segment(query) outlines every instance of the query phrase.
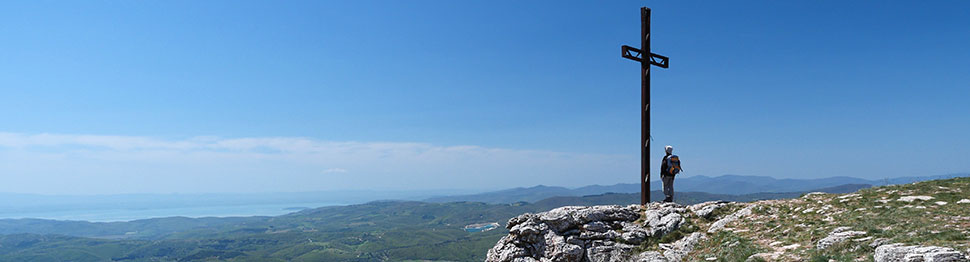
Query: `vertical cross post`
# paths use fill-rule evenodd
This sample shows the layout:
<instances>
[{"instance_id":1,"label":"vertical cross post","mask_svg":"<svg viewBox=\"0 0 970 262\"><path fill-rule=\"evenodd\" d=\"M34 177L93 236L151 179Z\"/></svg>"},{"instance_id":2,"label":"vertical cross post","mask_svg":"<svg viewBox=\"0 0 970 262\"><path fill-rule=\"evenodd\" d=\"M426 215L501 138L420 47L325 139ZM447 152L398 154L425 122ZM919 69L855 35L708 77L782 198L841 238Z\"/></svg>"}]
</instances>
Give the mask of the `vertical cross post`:
<instances>
[{"instance_id":1,"label":"vertical cross post","mask_svg":"<svg viewBox=\"0 0 970 262\"><path fill-rule=\"evenodd\" d=\"M641 169L640 173L641 195L641 205L644 205L650 201L649 191L650 171L650 160L649 156L650 136L650 69L652 64L664 68L668 67L668 57L650 53L650 19L651 9L644 7L641 10L641 48L637 49L626 45L622 46L622 57L641 62L641 138L640 142L641 152Z\"/></svg>"},{"instance_id":2,"label":"vertical cross post","mask_svg":"<svg viewBox=\"0 0 970 262\"><path fill-rule=\"evenodd\" d=\"M650 66L649 59L641 59L641 111L641 170L640 174L641 190L641 206L650 202L649 184L650 174L650 143ZM650 15L651 9L644 7L641 10L641 46L642 54L650 54Z\"/></svg>"}]
</instances>

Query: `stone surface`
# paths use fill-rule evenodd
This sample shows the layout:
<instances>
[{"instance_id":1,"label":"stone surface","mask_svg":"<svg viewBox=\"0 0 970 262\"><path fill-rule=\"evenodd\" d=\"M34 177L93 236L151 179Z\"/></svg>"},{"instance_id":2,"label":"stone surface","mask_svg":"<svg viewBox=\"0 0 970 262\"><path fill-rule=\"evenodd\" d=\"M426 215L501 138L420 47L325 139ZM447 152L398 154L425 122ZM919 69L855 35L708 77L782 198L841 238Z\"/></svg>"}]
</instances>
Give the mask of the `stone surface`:
<instances>
[{"instance_id":1,"label":"stone surface","mask_svg":"<svg viewBox=\"0 0 970 262\"><path fill-rule=\"evenodd\" d=\"M874 258L875 262L967 262L968 260L965 255L953 249L933 246L907 246L900 244L890 244L877 247L875 251Z\"/></svg>"},{"instance_id":2,"label":"stone surface","mask_svg":"<svg viewBox=\"0 0 970 262\"><path fill-rule=\"evenodd\" d=\"M904 197L900 197L897 201L908 202L912 202L916 200L926 201L934 199L934 197L930 196L902 196Z\"/></svg>"},{"instance_id":3,"label":"stone surface","mask_svg":"<svg viewBox=\"0 0 970 262\"><path fill-rule=\"evenodd\" d=\"M666 262L668 261L663 255L656 251L647 251L649 252L644 252L637 255L636 255L632 261L641 262Z\"/></svg>"},{"instance_id":4,"label":"stone surface","mask_svg":"<svg viewBox=\"0 0 970 262\"><path fill-rule=\"evenodd\" d=\"M708 233L714 233L721 230L728 224L738 219L751 214L753 209L758 205L752 204L740 210L717 221L710 226Z\"/></svg>"},{"instance_id":5,"label":"stone surface","mask_svg":"<svg viewBox=\"0 0 970 262\"><path fill-rule=\"evenodd\" d=\"M643 207L638 205L622 206L567 206L536 214L524 214L510 219L507 226L509 234L498 241L494 247L487 252L486 262L550 262L554 261L571 262L669 261L679 261L691 251L704 234L695 233L667 245L663 253L654 251L634 254L634 248L650 237L658 238L676 230L682 225L689 208L673 203L653 203Z\"/></svg>"},{"instance_id":6,"label":"stone surface","mask_svg":"<svg viewBox=\"0 0 970 262\"><path fill-rule=\"evenodd\" d=\"M859 231L851 231L849 227L838 227L832 231L829 235L822 239L818 241L816 248L819 249L826 249L834 245L845 241L853 237L865 235L867 232Z\"/></svg>"},{"instance_id":7,"label":"stone surface","mask_svg":"<svg viewBox=\"0 0 970 262\"><path fill-rule=\"evenodd\" d=\"M688 209L692 211L696 216L704 218L710 218L714 211L722 207L726 206L729 202L725 201L710 201L690 206Z\"/></svg>"},{"instance_id":8,"label":"stone surface","mask_svg":"<svg viewBox=\"0 0 970 262\"><path fill-rule=\"evenodd\" d=\"M697 243L705 237L705 234L697 232L695 232L690 235L679 240L670 245L669 249L666 250L663 254L664 258L666 258L666 261L681 261L693 250Z\"/></svg>"},{"instance_id":9,"label":"stone surface","mask_svg":"<svg viewBox=\"0 0 970 262\"><path fill-rule=\"evenodd\" d=\"M567 206L536 214L524 214L511 219L508 224L509 234L498 241L494 247L488 251L486 261L494 262L531 261L592 261L597 262L628 261L642 259L649 261L650 257L631 254L634 247L649 237L662 235L677 229L683 222L682 213L687 210L679 204L651 204L645 208L637 205L623 206ZM646 214L643 226L633 222L640 218L641 211Z\"/></svg>"}]
</instances>

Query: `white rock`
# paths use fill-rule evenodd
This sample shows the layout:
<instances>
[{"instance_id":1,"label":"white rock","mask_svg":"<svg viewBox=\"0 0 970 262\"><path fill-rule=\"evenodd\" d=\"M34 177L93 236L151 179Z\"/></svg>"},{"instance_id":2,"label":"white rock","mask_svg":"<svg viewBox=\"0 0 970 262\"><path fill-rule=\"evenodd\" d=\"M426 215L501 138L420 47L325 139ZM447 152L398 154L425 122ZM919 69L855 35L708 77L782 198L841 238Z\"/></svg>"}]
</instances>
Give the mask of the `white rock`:
<instances>
[{"instance_id":1,"label":"white rock","mask_svg":"<svg viewBox=\"0 0 970 262\"><path fill-rule=\"evenodd\" d=\"M697 232L695 232L690 235L675 242L671 245L669 249L664 252L664 257L669 261L682 261L684 257L686 257L688 253L690 253L699 241L705 237L705 234Z\"/></svg>"},{"instance_id":2,"label":"white rock","mask_svg":"<svg viewBox=\"0 0 970 262\"><path fill-rule=\"evenodd\" d=\"M912 202L915 200L927 201L935 198L931 196L903 196L905 197L901 197L896 201L908 202Z\"/></svg>"},{"instance_id":3,"label":"white rock","mask_svg":"<svg viewBox=\"0 0 970 262\"><path fill-rule=\"evenodd\" d=\"M944 201L938 201L934 203L937 205L941 205L939 206L945 205L948 203Z\"/></svg>"},{"instance_id":4,"label":"white rock","mask_svg":"<svg viewBox=\"0 0 970 262\"><path fill-rule=\"evenodd\" d=\"M825 249L834 245L845 241L853 237L864 235L866 234L866 232L860 231L849 231L850 227L839 227L834 230L826 237L818 241L817 245L817 249Z\"/></svg>"},{"instance_id":5,"label":"white rock","mask_svg":"<svg viewBox=\"0 0 970 262\"><path fill-rule=\"evenodd\" d=\"M888 245L882 245L876 248L874 258L875 262L965 262L968 261L965 255L953 249L949 248L933 246L905 246L901 244L890 244Z\"/></svg>"},{"instance_id":6,"label":"white rock","mask_svg":"<svg viewBox=\"0 0 970 262\"><path fill-rule=\"evenodd\" d=\"M648 251L639 254L631 261L642 262L667 262L666 258L658 252L656 251Z\"/></svg>"},{"instance_id":7,"label":"white rock","mask_svg":"<svg viewBox=\"0 0 970 262\"><path fill-rule=\"evenodd\" d=\"M844 199L854 197L860 196L860 194L852 193L854 194L848 194L837 197L840 199Z\"/></svg>"},{"instance_id":8,"label":"white rock","mask_svg":"<svg viewBox=\"0 0 970 262\"><path fill-rule=\"evenodd\" d=\"M726 225L740 218L752 214L752 209L758 205L752 204L736 212L713 223L709 228L708 233L714 233L718 231L723 229Z\"/></svg>"},{"instance_id":9,"label":"white rock","mask_svg":"<svg viewBox=\"0 0 970 262\"><path fill-rule=\"evenodd\" d=\"M867 241L873 239L873 237L869 236L871 237L866 237L857 239L853 239L853 241L858 242L862 242Z\"/></svg>"},{"instance_id":10,"label":"white rock","mask_svg":"<svg viewBox=\"0 0 970 262\"><path fill-rule=\"evenodd\" d=\"M487 252L485 262L549 262L553 261L572 262L617 262L638 261L642 262L669 261L668 257L674 258L678 261L691 250L703 234L699 232L670 244L665 244L668 250L665 255L655 251L633 254L634 247L649 237L659 237L676 229L683 223L687 208L676 204L660 204L652 203L644 207L638 205L622 206L567 206L536 214L526 214L510 219L507 225L509 234L500 239L493 248ZM643 219L644 223L636 223L637 219Z\"/></svg>"},{"instance_id":11,"label":"white rock","mask_svg":"<svg viewBox=\"0 0 970 262\"><path fill-rule=\"evenodd\" d=\"M955 203L962 204L966 204L970 203L970 199L962 199L958 201Z\"/></svg>"},{"instance_id":12,"label":"white rock","mask_svg":"<svg viewBox=\"0 0 970 262\"><path fill-rule=\"evenodd\" d=\"M711 214L716 210L727 205L728 201L711 201L689 206L688 209L695 213L697 216L705 218L710 218Z\"/></svg>"}]
</instances>

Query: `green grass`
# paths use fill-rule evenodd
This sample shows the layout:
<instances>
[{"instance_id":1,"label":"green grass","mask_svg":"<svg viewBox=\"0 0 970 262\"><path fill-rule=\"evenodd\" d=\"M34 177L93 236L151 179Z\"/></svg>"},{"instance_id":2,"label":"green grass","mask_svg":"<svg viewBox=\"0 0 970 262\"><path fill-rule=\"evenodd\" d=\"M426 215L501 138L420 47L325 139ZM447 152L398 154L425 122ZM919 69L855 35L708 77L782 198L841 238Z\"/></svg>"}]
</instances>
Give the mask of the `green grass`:
<instances>
[{"instance_id":1,"label":"green grass","mask_svg":"<svg viewBox=\"0 0 970 262\"><path fill-rule=\"evenodd\" d=\"M731 225L740 236L752 240L754 244L771 251L783 251L786 258L797 260L820 261L871 261L874 250L869 245L873 239L885 238L891 243L900 243L912 245L929 245L950 247L959 250L967 250L970 244L970 204L955 204L961 199L970 199L970 177L950 179L864 189L852 194L813 194L790 200L763 201L753 210L753 214ZM863 231L868 234L855 238L872 237L868 240L848 241L824 250L816 250L815 246L819 240L829 235L832 230L841 226L847 226L852 230ZM933 196L933 200L908 202L898 201L902 196L922 196ZM776 248L793 244L801 246L787 251ZM937 201L948 202L938 206Z\"/></svg>"},{"instance_id":2,"label":"green grass","mask_svg":"<svg viewBox=\"0 0 970 262\"><path fill-rule=\"evenodd\" d=\"M715 257L717 262L729 262L744 261L750 256L754 254L766 251L766 249L755 244L751 240L733 232L725 231L720 231L709 236L707 239L698 244L693 254L687 258L688 261L705 261L709 257Z\"/></svg>"}]
</instances>

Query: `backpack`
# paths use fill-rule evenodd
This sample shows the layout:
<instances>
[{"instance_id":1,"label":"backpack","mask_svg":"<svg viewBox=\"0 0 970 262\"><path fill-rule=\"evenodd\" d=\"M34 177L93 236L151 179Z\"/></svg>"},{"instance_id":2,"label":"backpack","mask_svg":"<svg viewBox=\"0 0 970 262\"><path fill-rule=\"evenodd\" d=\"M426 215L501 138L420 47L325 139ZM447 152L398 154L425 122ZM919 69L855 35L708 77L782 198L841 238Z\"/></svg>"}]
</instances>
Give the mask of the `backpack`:
<instances>
[{"instance_id":1,"label":"backpack","mask_svg":"<svg viewBox=\"0 0 970 262\"><path fill-rule=\"evenodd\" d=\"M666 174L671 175L675 175L682 171L679 158L677 155L669 155L664 157L662 165L663 170Z\"/></svg>"}]
</instances>

